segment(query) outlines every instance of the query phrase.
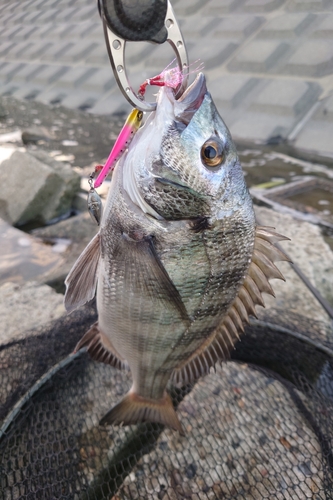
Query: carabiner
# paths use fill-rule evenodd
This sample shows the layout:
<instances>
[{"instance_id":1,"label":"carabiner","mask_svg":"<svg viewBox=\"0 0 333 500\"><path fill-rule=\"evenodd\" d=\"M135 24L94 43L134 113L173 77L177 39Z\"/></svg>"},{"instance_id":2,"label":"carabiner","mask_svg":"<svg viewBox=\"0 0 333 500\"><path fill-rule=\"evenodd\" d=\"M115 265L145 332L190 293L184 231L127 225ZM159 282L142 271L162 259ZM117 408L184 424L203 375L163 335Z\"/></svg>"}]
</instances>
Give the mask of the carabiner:
<instances>
[{"instance_id":1,"label":"carabiner","mask_svg":"<svg viewBox=\"0 0 333 500\"><path fill-rule=\"evenodd\" d=\"M129 81L126 70L125 57L125 52L126 42L137 39L144 40L154 43L161 43L168 41L175 53L179 69L184 75L182 82L176 92L176 96L180 97L186 88L188 79L188 58L186 48L183 37L175 16L170 0L167 0L167 7L164 22L163 32L166 31L165 35L158 41L158 37L147 36L139 34L140 38L131 38L131 36L126 34L126 38L119 35L112 30L105 11L105 6L100 3L98 5L103 22L104 34L107 48L112 68L119 87L121 91L129 103L134 107L142 111L150 112L156 110L156 102L148 102L142 99L133 89Z\"/></svg>"}]
</instances>

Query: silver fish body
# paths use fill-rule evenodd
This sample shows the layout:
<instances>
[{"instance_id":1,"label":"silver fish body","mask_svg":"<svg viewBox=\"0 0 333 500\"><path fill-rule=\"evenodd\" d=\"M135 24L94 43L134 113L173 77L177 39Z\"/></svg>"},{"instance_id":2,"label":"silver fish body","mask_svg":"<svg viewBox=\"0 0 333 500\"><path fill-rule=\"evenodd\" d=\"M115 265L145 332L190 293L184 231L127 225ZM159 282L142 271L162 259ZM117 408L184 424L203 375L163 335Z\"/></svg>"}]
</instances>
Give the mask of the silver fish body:
<instances>
[{"instance_id":1,"label":"silver fish body","mask_svg":"<svg viewBox=\"0 0 333 500\"><path fill-rule=\"evenodd\" d=\"M206 88L204 77L201 73L180 100L175 100L172 90L164 87L159 91L157 110L150 115L144 127L137 132L129 149L115 169L99 232L82 255L67 279L66 308L71 310L93 297L97 283L98 324L94 325L79 343L78 348L85 346L94 358L120 367L129 366L134 383L129 394L102 419L102 423L134 423L145 420L161 422L181 431L181 426L166 389L170 380L178 383L187 382L205 373L219 360L224 358L237 339L238 332L261 299L261 288L270 293L268 279L281 276L269 257L273 247L274 258L285 258L272 244L272 239L282 239L278 234L256 227L252 202L246 186L234 143ZM260 266L262 253L267 260L265 273ZM256 237L260 232L263 243L259 249ZM257 265L253 262L257 254ZM255 265L260 271L253 271Z\"/></svg>"}]
</instances>

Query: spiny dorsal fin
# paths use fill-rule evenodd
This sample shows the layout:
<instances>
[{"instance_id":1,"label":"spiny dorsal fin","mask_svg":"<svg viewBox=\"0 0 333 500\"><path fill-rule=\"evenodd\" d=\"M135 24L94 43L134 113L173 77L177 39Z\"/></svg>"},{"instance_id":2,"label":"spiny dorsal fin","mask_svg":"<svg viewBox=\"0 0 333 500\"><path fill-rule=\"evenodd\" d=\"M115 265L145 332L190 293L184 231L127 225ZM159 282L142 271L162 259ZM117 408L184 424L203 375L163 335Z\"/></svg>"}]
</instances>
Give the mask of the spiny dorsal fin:
<instances>
[{"instance_id":1,"label":"spiny dorsal fin","mask_svg":"<svg viewBox=\"0 0 333 500\"><path fill-rule=\"evenodd\" d=\"M98 232L78 258L68 275L65 281L66 287L66 291L64 301L65 307L68 312L71 312L80 306L93 299L96 290L97 280L97 271L100 254L100 237Z\"/></svg>"},{"instance_id":2,"label":"spiny dorsal fin","mask_svg":"<svg viewBox=\"0 0 333 500\"><path fill-rule=\"evenodd\" d=\"M256 316L255 308L258 304L264 307L262 292L275 296L269 280L275 278L284 280L283 276L274 264L273 260L282 260L289 261L288 257L279 249L274 244L280 241L289 239L273 231L275 228L256 226L254 250L251 263L244 281L236 297L229 308L228 313L213 333L185 363L174 371L172 379L177 385L189 383L210 371L215 364L228 358L234 345L239 338L239 333L244 331L243 324L248 323L249 315Z\"/></svg>"},{"instance_id":3,"label":"spiny dorsal fin","mask_svg":"<svg viewBox=\"0 0 333 500\"><path fill-rule=\"evenodd\" d=\"M103 333L99 328L98 322L96 322L85 334L79 342L75 348L75 353L82 348L87 346L87 350L92 359L108 364L118 369L127 369L128 367L126 362L119 354L114 348L110 341Z\"/></svg>"}]
</instances>

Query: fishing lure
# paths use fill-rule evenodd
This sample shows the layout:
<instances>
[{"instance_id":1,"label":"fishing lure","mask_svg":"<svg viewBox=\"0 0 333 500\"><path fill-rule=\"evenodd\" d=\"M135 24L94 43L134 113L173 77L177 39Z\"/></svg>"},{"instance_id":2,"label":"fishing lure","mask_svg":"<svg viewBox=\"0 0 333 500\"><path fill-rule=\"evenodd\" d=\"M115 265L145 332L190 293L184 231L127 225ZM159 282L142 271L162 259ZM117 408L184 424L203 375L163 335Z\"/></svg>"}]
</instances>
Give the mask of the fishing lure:
<instances>
[{"instance_id":1,"label":"fishing lure","mask_svg":"<svg viewBox=\"0 0 333 500\"><path fill-rule=\"evenodd\" d=\"M96 179L94 183L94 188L98 188L102 184L109 172L113 170L117 162L121 156L132 140L135 134L139 128L143 117L143 112L135 108L129 115L113 147L106 162L102 168Z\"/></svg>"},{"instance_id":2,"label":"fishing lure","mask_svg":"<svg viewBox=\"0 0 333 500\"><path fill-rule=\"evenodd\" d=\"M94 172L90 174L88 182L89 182L90 188L87 201L89 213L93 221L97 223L98 227L100 224L102 213L102 202L100 197L93 187L93 181L96 171L100 170L101 166L97 166Z\"/></svg>"}]
</instances>

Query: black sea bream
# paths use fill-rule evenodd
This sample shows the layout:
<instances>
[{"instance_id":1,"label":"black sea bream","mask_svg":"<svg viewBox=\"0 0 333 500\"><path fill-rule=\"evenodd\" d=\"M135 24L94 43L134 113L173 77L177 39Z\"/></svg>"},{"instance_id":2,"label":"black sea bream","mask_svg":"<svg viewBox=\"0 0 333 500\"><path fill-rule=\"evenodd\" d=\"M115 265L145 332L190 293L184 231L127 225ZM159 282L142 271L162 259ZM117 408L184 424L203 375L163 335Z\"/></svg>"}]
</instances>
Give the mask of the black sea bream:
<instances>
[{"instance_id":1,"label":"black sea bream","mask_svg":"<svg viewBox=\"0 0 333 500\"><path fill-rule=\"evenodd\" d=\"M127 396L108 412L101 422L130 424L142 421L160 422L180 431L181 426L167 391L168 383L186 383L206 373L218 361L226 358L251 314L255 314L255 304L263 304L261 291L273 294L268 279L283 277L272 261L287 259L273 243L284 238L267 228L257 226L250 195L246 186L234 143L207 90L204 75L200 74L179 100L175 99L173 90L162 86L157 98L157 108L136 135L115 169L99 232L86 248L67 277L66 308L71 311L93 298L97 287L98 320L78 344L77 350L85 345L93 358L120 368L129 367L134 383Z\"/></svg>"}]
</instances>

